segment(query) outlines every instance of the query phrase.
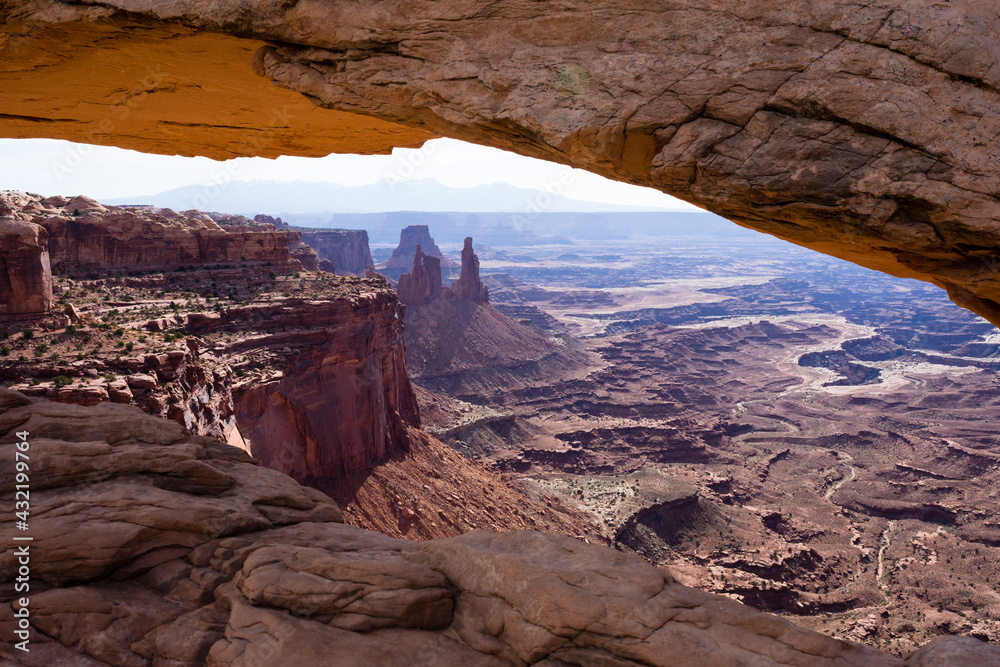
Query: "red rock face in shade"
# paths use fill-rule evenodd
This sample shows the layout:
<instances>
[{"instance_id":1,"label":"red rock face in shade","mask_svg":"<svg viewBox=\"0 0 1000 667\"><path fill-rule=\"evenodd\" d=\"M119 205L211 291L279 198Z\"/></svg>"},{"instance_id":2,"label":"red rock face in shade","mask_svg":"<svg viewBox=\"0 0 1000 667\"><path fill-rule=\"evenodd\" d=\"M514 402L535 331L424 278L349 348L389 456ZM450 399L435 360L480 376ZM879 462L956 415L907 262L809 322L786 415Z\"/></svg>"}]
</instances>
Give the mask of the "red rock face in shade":
<instances>
[{"instance_id":1,"label":"red rock face in shade","mask_svg":"<svg viewBox=\"0 0 1000 667\"><path fill-rule=\"evenodd\" d=\"M48 236L48 254L52 269L56 271L172 268L187 265L253 262L283 266L295 261L290 248L295 245L296 253L316 268L315 253L297 237L289 237L290 232L267 230L272 225L256 223L240 216L218 216L219 222L206 214L191 210L182 215L169 209L106 207L92 199L81 196L70 198L56 196L47 198L19 193L4 193L0 198L0 204L44 228Z\"/></svg>"},{"instance_id":2,"label":"red rock face in shade","mask_svg":"<svg viewBox=\"0 0 1000 667\"><path fill-rule=\"evenodd\" d=\"M52 287L46 229L3 207L0 201L0 319L10 319L43 314L50 310L52 302Z\"/></svg>"},{"instance_id":3,"label":"red rock face in shade","mask_svg":"<svg viewBox=\"0 0 1000 667\"><path fill-rule=\"evenodd\" d=\"M400 299L404 304L413 306L425 304L439 296L443 291L440 260L436 257L426 255L421 251L421 246L417 244L414 256L413 268L410 273L403 274L400 278L397 290Z\"/></svg>"},{"instance_id":4,"label":"red rock face in shade","mask_svg":"<svg viewBox=\"0 0 1000 667\"><path fill-rule=\"evenodd\" d=\"M394 292L386 290L351 299L301 304L291 313L278 308L268 318L272 326L292 329L243 344L247 349L264 348L284 358L282 375L269 381L234 386L233 391L237 422L253 456L270 467L301 480L310 477L331 477L365 470L386 457L409 448L408 427L420 427L419 413L406 368L402 332L402 310Z\"/></svg>"},{"instance_id":5,"label":"red rock face in shade","mask_svg":"<svg viewBox=\"0 0 1000 667\"><path fill-rule=\"evenodd\" d=\"M321 230L301 230L302 240L314 249L322 260L329 260L338 274L364 275L367 266L374 264L370 250L367 231L361 230L319 229Z\"/></svg>"},{"instance_id":6,"label":"red rock face in shade","mask_svg":"<svg viewBox=\"0 0 1000 667\"><path fill-rule=\"evenodd\" d=\"M479 261L472 248L472 238L467 236L462 253L461 275L449 288L442 287L441 270L441 261L436 257L424 254L421 244L415 245L412 272L403 274L400 278L397 290L401 301L408 306L423 306L440 297L454 301L468 300L478 304L489 304L488 290L481 280L479 273Z\"/></svg>"},{"instance_id":7,"label":"red rock face in shade","mask_svg":"<svg viewBox=\"0 0 1000 667\"><path fill-rule=\"evenodd\" d=\"M297 260L301 263L304 270L311 271L320 270L320 257L315 249L303 241L301 232L295 231L296 232L289 231L285 233L288 239L289 253L290 257Z\"/></svg>"},{"instance_id":8,"label":"red rock face in shade","mask_svg":"<svg viewBox=\"0 0 1000 667\"><path fill-rule=\"evenodd\" d=\"M462 254L461 274L459 279L453 283L451 287L452 297L456 299L468 299L476 303L489 303L488 289L481 281L479 273L479 259L473 250L471 237L466 237Z\"/></svg>"}]
</instances>

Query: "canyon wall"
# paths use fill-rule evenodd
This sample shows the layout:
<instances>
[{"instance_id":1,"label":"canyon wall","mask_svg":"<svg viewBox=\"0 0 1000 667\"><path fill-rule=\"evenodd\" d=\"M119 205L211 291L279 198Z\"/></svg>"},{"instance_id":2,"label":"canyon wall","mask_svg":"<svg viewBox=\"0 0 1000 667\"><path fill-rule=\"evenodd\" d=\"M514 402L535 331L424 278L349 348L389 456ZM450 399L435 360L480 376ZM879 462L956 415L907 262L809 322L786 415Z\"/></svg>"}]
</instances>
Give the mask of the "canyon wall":
<instances>
[{"instance_id":1,"label":"canyon wall","mask_svg":"<svg viewBox=\"0 0 1000 667\"><path fill-rule=\"evenodd\" d=\"M51 273L169 270L209 265L250 263L290 269L325 270L332 272L332 265L302 240L300 232L276 231L273 224L258 223L239 216L210 215L192 210L181 214L169 209L106 207L87 197L49 197L12 191L0 193L0 226L3 255L0 259L0 319L13 319L43 315L50 311L52 299Z\"/></svg>"},{"instance_id":2,"label":"canyon wall","mask_svg":"<svg viewBox=\"0 0 1000 667\"><path fill-rule=\"evenodd\" d=\"M47 313L52 305L51 273L48 249L48 235L45 229L8 209L0 207L0 320L34 316Z\"/></svg>"},{"instance_id":3,"label":"canyon wall","mask_svg":"<svg viewBox=\"0 0 1000 667\"><path fill-rule=\"evenodd\" d=\"M501 534L484 531L415 543L344 525L339 507L327 497L259 464L243 452L211 438L190 435L175 423L146 415L129 406L105 404L89 408L52 403L0 388L0 443L13 452L25 431L32 464L32 506L29 547L8 540L0 546L0 602L6 609L0 655L4 661L30 667L77 664L216 666L262 664L447 665L576 664L657 665L785 664L890 666L994 664L998 659L998 647L960 636L936 639L905 661L855 643L829 638L719 596L688 588L637 557L569 538L528 531ZM14 585L24 549L30 549L30 628L18 637L15 611L24 608ZM13 455L0 461L4 481L0 523L5 534L15 531Z\"/></svg>"},{"instance_id":4,"label":"canyon wall","mask_svg":"<svg viewBox=\"0 0 1000 667\"><path fill-rule=\"evenodd\" d=\"M296 329L249 340L228 349L226 354L235 355L254 350L282 356L281 372L272 378L236 384L233 389L237 422L252 454L266 465L301 480L307 477L332 477L366 470L393 453L410 449L407 427L420 427L418 410L406 370L402 328L402 310L393 293L387 290L365 298L306 304L262 314L272 327Z\"/></svg>"},{"instance_id":5,"label":"canyon wall","mask_svg":"<svg viewBox=\"0 0 1000 667\"><path fill-rule=\"evenodd\" d=\"M144 219L130 212L112 212L106 215L86 214L79 217L53 217L44 219L39 223L49 231L49 245L53 268L58 270L171 268L186 265L218 263L265 262L285 265L290 259L288 239L285 232L229 232L170 221L166 222Z\"/></svg>"},{"instance_id":6,"label":"canyon wall","mask_svg":"<svg viewBox=\"0 0 1000 667\"><path fill-rule=\"evenodd\" d=\"M367 230L301 230L301 231L303 241L313 248L321 259L325 259L331 262L336 272L341 274L364 275L367 267L375 264L370 251Z\"/></svg>"},{"instance_id":7,"label":"canyon wall","mask_svg":"<svg viewBox=\"0 0 1000 667\"><path fill-rule=\"evenodd\" d=\"M933 5L897 0L870 3L749 0L736 7L720 1L673 5L637 0L617 4L580 0L561 7L507 0L476 8L457 0L422 5L300 2L276 8L270 3L149 3L121 0L66 5L53 0L13 0L0 9L4 35L1 78L8 107L0 123L3 135L69 137L156 151L229 157L234 155L325 154L330 146L363 152L443 135L587 169L608 177L662 190L749 227L882 271L929 281L945 289L956 302L1000 324L998 160L1000 57L997 14L991 5L967 0ZM257 73L331 111L279 119L243 114L243 92L200 97L191 81L239 81L249 99L275 100L258 108L281 109L276 95L247 80L249 53L259 46L251 64ZM92 76L95 51L107 62L123 62L124 82ZM155 76L142 74L141 67L169 63ZM343 112L372 116L369 126ZM196 95L199 105L179 106Z\"/></svg>"}]
</instances>

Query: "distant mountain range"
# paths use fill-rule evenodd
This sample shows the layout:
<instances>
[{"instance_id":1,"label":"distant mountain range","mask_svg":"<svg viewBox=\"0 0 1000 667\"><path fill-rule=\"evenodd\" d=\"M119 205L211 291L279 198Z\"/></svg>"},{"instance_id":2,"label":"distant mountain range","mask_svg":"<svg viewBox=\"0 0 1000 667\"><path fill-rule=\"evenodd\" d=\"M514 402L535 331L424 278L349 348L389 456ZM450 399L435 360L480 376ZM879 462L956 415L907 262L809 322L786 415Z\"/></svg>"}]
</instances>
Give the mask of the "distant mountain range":
<instances>
[{"instance_id":1,"label":"distant mountain range","mask_svg":"<svg viewBox=\"0 0 1000 667\"><path fill-rule=\"evenodd\" d=\"M193 209L251 216L261 213L279 217L291 225L316 228L366 229L373 245L398 243L401 228L415 224L426 224L438 242L460 244L465 236L473 236L479 244L506 246L571 243L575 240L606 240L651 237L679 234L735 238L760 238L760 233L744 229L706 211L684 211L615 205L571 199L541 191L497 183L468 188L450 188L435 180L397 181L382 180L372 185L353 187L317 182L235 181L219 186L185 186L154 195L103 200L107 204L143 204L183 211Z\"/></svg>"},{"instance_id":2,"label":"distant mountain range","mask_svg":"<svg viewBox=\"0 0 1000 667\"><path fill-rule=\"evenodd\" d=\"M186 186L147 196L110 199L101 202L114 205L143 204L170 208L180 211L194 209L252 216L260 213L293 217L321 217L337 213L376 213L396 211L455 211L479 213L594 212L621 212L664 211L657 208L618 205L572 199L540 190L523 188L501 183L486 184L471 188L453 188L431 179L403 181L385 179L370 185L352 186L316 182L234 181L216 186Z\"/></svg>"}]
</instances>

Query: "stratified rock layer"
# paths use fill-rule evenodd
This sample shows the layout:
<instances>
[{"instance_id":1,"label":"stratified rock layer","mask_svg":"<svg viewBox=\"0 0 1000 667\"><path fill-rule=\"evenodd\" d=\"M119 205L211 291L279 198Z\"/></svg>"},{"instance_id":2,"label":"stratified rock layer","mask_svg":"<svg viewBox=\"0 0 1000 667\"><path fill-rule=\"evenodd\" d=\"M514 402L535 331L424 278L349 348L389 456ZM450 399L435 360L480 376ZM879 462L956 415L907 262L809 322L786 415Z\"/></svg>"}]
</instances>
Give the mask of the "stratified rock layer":
<instances>
[{"instance_id":1,"label":"stratified rock layer","mask_svg":"<svg viewBox=\"0 0 1000 667\"><path fill-rule=\"evenodd\" d=\"M364 275L366 268L374 263L371 255L367 231L361 230L301 230L302 240L314 249L320 258L328 260L339 274L351 274L359 276Z\"/></svg>"},{"instance_id":2,"label":"stratified rock layer","mask_svg":"<svg viewBox=\"0 0 1000 667\"><path fill-rule=\"evenodd\" d=\"M213 326L231 327L263 318L271 332L232 346L226 352L230 355L262 351L283 359L281 374L267 380L241 383L233 388L237 422L252 454L266 465L299 479L310 477L330 477L363 471L394 452L410 448L409 428L419 428L420 420L406 368L400 304L391 290L385 289L354 298L296 304L294 309L278 307L261 309Z\"/></svg>"},{"instance_id":3,"label":"stratified rock layer","mask_svg":"<svg viewBox=\"0 0 1000 667\"><path fill-rule=\"evenodd\" d=\"M861 6L850 0L731 3L713 0L691 5L632 0L615 4L586 0L558 6L509 0L476 6L456 0L417 5L411 3L303 2L276 7L270 2L157 3L123 0L68 5L50 0L14 0L2 9L6 136L82 136L77 109L89 109L96 140L155 150L227 155L316 154L299 122L246 117L206 132L205 116L242 107L239 95L216 95L193 110L176 105L143 107L144 95L164 101L166 92L194 90L183 75L189 71L245 81L249 49L267 40L252 60L255 71L329 109L364 114L411 128L398 137L400 145L431 134L450 136L560 162L674 194L744 225L895 275L924 279L946 289L954 301L1000 324L998 201L1000 63L994 6L969 0L933 5L902 0L883 0ZM98 42L103 59L136 61L131 80L110 84L74 52ZM144 81L137 65L170 62L166 74ZM150 43L173 42L162 57ZM175 50L186 39L206 48ZM372 148L362 133L355 145L362 151ZM386 138L385 132L372 127L370 137ZM142 15L143 31L129 23ZM156 131L145 134L158 112Z\"/></svg>"},{"instance_id":4,"label":"stratified rock layer","mask_svg":"<svg viewBox=\"0 0 1000 667\"><path fill-rule=\"evenodd\" d=\"M51 309L52 296L51 273L48 249L48 234L44 228L29 221L28 217L2 207L0 202L0 319L14 319L47 313Z\"/></svg>"},{"instance_id":5,"label":"stratified rock layer","mask_svg":"<svg viewBox=\"0 0 1000 667\"><path fill-rule=\"evenodd\" d=\"M439 258L423 254L419 243L416 247L411 271L400 276L397 291L402 302L407 305L412 306L423 305L440 296L443 289L441 274L441 263Z\"/></svg>"},{"instance_id":6,"label":"stratified rock layer","mask_svg":"<svg viewBox=\"0 0 1000 667\"><path fill-rule=\"evenodd\" d=\"M33 501L30 525L30 652L19 651L12 640L0 644L2 659L28 667L58 664L173 665L523 665L534 664L699 665L762 664L890 666L905 663L868 647L826 637L726 599L686 588L638 558L568 538L531 532L498 534L482 531L418 544L343 525L338 507L328 498L258 464L241 451L208 438L191 436L175 423L144 415L133 407L106 404L91 408L62 405L0 389L0 436L4 485L0 508L5 535L14 530L13 485L16 430L29 433ZM944 666L996 661L997 648L964 638L934 641L932 663ZM14 637L13 611L22 607L12 584L18 570L17 542L0 545L4 637ZM919 653L908 664L928 664Z\"/></svg>"},{"instance_id":7,"label":"stratified rock layer","mask_svg":"<svg viewBox=\"0 0 1000 667\"><path fill-rule=\"evenodd\" d=\"M173 268L209 264L250 262L286 265L292 260L292 251L316 269L316 254L293 232L275 231L273 226L255 223L241 216L216 216L220 222L197 210L180 214L169 209L106 207L91 198L80 196L72 198L55 196L44 199L37 195L13 192L0 193L0 206L41 227L47 232L48 256L52 269L56 271Z\"/></svg>"},{"instance_id":8,"label":"stratified rock layer","mask_svg":"<svg viewBox=\"0 0 1000 667\"><path fill-rule=\"evenodd\" d=\"M453 298L460 299L467 299L475 303L483 304L489 301L488 290L480 278L479 271L479 260L473 249L473 241L472 237L466 237L462 253L461 273L459 279L452 284L451 289Z\"/></svg>"}]
</instances>

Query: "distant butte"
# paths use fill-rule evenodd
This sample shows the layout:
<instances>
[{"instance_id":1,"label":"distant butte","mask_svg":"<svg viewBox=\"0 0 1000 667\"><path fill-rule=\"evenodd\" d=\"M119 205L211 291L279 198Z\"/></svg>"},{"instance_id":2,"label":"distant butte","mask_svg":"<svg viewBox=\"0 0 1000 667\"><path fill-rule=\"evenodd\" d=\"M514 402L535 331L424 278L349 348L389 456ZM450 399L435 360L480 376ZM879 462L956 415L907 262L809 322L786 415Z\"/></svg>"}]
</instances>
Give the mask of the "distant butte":
<instances>
[{"instance_id":1,"label":"distant butte","mask_svg":"<svg viewBox=\"0 0 1000 667\"><path fill-rule=\"evenodd\" d=\"M378 268L390 270L399 269L405 270L410 268L413 264L415 254L419 246L424 255L436 258L440 261L441 266L447 268L457 268L459 265L444 256L431 236L427 225L411 225L401 230L399 244L387 261L381 264Z\"/></svg>"}]
</instances>

